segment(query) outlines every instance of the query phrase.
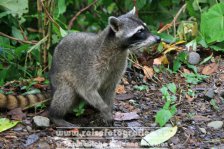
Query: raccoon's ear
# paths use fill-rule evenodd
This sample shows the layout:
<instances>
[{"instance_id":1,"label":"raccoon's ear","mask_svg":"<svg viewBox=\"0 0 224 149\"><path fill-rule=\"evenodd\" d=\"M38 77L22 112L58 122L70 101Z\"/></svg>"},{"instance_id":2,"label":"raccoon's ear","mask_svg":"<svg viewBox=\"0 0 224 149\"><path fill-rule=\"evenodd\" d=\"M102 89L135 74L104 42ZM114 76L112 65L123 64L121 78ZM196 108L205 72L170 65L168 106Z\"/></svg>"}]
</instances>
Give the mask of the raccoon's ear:
<instances>
[{"instance_id":1,"label":"raccoon's ear","mask_svg":"<svg viewBox=\"0 0 224 149\"><path fill-rule=\"evenodd\" d=\"M118 32L121 26L121 21L117 18L113 16L109 17L108 21L109 25L114 32Z\"/></svg>"},{"instance_id":2,"label":"raccoon's ear","mask_svg":"<svg viewBox=\"0 0 224 149\"><path fill-rule=\"evenodd\" d=\"M136 15L136 10L135 5L132 10L127 13L129 15Z\"/></svg>"}]
</instances>

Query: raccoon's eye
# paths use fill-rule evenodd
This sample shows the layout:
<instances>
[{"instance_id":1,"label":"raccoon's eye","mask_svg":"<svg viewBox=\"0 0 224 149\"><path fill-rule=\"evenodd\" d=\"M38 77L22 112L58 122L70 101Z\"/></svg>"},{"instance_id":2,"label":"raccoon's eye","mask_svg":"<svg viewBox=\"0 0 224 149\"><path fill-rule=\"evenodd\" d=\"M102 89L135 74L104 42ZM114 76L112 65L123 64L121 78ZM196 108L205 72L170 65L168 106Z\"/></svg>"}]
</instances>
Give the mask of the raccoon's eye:
<instances>
[{"instance_id":1,"label":"raccoon's eye","mask_svg":"<svg viewBox=\"0 0 224 149\"><path fill-rule=\"evenodd\" d=\"M142 28L138 30L137 33L139 33L144 32L144 28Z\"/></svg>"}]
</instances>

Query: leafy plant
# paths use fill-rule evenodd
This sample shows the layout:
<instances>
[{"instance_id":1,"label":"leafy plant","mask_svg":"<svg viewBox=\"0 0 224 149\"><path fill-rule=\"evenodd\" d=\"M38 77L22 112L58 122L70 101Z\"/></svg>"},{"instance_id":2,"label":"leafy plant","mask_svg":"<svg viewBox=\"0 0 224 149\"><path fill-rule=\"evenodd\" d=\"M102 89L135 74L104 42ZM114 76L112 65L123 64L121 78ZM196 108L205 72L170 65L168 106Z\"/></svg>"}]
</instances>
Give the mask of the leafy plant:
<instances>
[{"instance_id":1,"label":"leafy plant","mask_svg":"<svg viewBox=\"0 0 224 149\"><path fill-rule=\"evenodd\" d=\"M86 102L85 101L81 101L78 106L73 109L73 113L74 112L76 116L80 116L84 113L85 109Z\"/></svg>"},{"instance_id":2,"label":"leafy plant","mask_svg":"<svg viewBox=\"0 0 224 149\"><path fill-rule=\"evenodd\" d=\"M185 65L196 73L197 73L197 68L195 66L188 63L188 56L186 52L181 52L181 54L180 52L174 61L173 64L173 71L176 72L178 71L183 64L185 64Z\"/></svg>"},{"instance_id":3,"label":"leafy plant","mask_svg":"<svg viewBox=\"0 0 224 149\"><path fill-rule=\"evenodd\" d=\"M159 124L161 127L165 125L169 120L169 119L173 117L173 116L176 112L177 110L175 105L171 105L176 101L176 95L175 97L177 89L175 84L174 83L170 83L168 84L163 86L160 90L162 94L162 97L166 102L162 109L161 109L157 112L155 122Z\"/></svg>"},{"instance_id":4,"label":"leafy plant","mask_svg":"<svg viewBox=\"0 0 224 149\"><path fill-rule=\"evenodd\" d=\"M201 82L205 79L209 77L210 76L202 75L201 75L197 73L185 73L181 74L185 77L187 83L193 84L197 84Z\"/></svg>"},{"instance_id":5,"label":"leafy plant","mask_svg":"<svg viewBox=\"0 0 224 149\"><path fill-rule=\"evenodd\" d=\"M220 42L224 41L224 21L224 3L219 3L217 4L216 4L210 8L209 8L207 12L202 13L201 18L201 25L200 23L201 29L200 27L201 32L205 39L208 44L216 42Z\"/></svg>"},{"instance_id":6,"label":"leafy plant","mask_svg":"<svg viewBox=\"0 0 224 149\"><path fill-rule=\"evenodd\" d=\"M135 89L141 91L148 90L149 89L148 86L144 85L140 85L142 86L135 85L134 88Z\"/></svg>"}]
</instances>

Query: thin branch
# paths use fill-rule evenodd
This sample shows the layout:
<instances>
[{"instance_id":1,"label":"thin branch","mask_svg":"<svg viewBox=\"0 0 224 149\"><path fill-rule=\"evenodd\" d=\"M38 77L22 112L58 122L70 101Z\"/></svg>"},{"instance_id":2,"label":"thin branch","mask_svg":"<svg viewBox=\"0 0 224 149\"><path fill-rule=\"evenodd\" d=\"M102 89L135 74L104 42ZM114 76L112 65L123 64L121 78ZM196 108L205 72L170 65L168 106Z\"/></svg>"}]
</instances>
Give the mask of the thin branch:
<instances>
[{"instance_id":1,"label":"thin branch","mask_svg":"<svg viewBox=\"0 0 224 149\"><path fill-rule=\"evenodd\" d=\"M13 37L1 32L0 31L0 36L3 36L12 40L18 41L18 42L30 44L34 45L38 42L36 41L26 41Z\"/></svg>"},{"instance_id":2,"label":"thin branch","mask_svg":"<svg viewBox=\"0 0 224 149\"><path fill-rule=\"evenodd\" d=\"M82 9L78 12L76 14L69 22L68 29L70 30L72 27L74 22L80 14L88 9L97 2L97 0L93 0L95 1L93 2Z\"/></svg>"},{"instance_id":3,"label":"thin branch","mask_svg":"<svg viewBox=\"0 0 224 149\"><path fill-rule=\"evenodd\" d=\"M181 12L185 10L187 4L184 4L177 13L172 21L172 22L167 24L158 31L158 33L160 33L164 31L169 29L170 28L177 23L176 22L176 21L179 16L181 13Z\"/></svg>"},{"instance_id":4,"label":"thin branch","mask_svg":"<svg viewBox=\"0 0 224 149\"><path fill-rule=\"evenodd\" d=\"M51 16L47 9L46 8L43 2L43 0L40 0L41 4L44 9L44 10L46 13L50 21L55 24L55 25L59 30L60 28L60 27L57 23Z\"/></svg>"}]
</instances>

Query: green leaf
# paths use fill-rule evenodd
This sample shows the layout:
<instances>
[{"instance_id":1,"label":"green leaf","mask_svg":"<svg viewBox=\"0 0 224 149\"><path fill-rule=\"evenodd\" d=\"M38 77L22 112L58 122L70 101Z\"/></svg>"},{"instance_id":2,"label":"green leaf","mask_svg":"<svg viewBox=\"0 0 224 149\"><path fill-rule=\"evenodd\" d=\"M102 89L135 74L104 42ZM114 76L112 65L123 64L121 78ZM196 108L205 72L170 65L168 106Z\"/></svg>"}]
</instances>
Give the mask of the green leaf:
<instances>
[{"instance_id":1,"label":"green leaf","mask_svg":"<svg viewBox=\"0 0 224 149\"><path fill-rule=\"evenodd\" d=\"M9 119L5 118L0 118L0 132L2 132L15 126L19 121L10 121Z\"/></svg>"},{"instance_id":2,"label":"green leaf","mask_svg":"<svg viewBox=\"0 0 224 149\"><path fill-rule=\"evenodd\" d=\"M170 95L168 91L168 88L166 86L162 86L162 88L160 90L163 96L164 99L165 97L165 100L169 100L170 99Z\"/></svg>"},{"instance_id":3,"label":"green leaf","mask_svg":"<svg viewBox=\"0 0 224 149\"><path fill-rule=\"evenodd\" d=\"M171 105L170 111L172 115L176 115L175 114L177 111L176 106L174 104L172 107Z\"/></svg>"},{"instance_id":4,"label":"green leaf","mask_svg":"<svg viewBox=\"0 0 224 149\"><path fill-rule=\"evenodd\" d=\"M148 86L144 85L139 86L135 85L134 88L135 89L141 91L148 90L149 89Z\"/></svg>"},{"instance_id":5,"label":"green leaf","mask_svg":"<svg viewBox=\"0 0 224 149\"><path fill-rule=\"evenodd\" d=\"M20 30L13 26L12 29L12 35L16 38L21 39L19 40L24 40L23 36Z\"/></svg>"},{"instance_id":6,"label":"green leaf","mask_svg":"<svg viewBox=\"0 0 224 149\"><path fill-rule=\"evenodd\" d=\"M177 91L176 85L173 83L169 83L168 85L167 83L167 88L174 94L176 94L176 89Z\"/></svg>"},{"instance_id":7,"label":"green leaf","mask_svg":"<svg viewBox=\"0 0 224 149\"><path fill-rule=\"evenodd\" d=\"M60 27L60 33L62 37L64 37L69 33L67 32L63 29Z\"/></svg>"},{"instance_id":8,"label":"green leaf","mask_svg":"<svg viewBox=\"0 0 224 149\"><path fill-rule=\"evenodd\" d=\"M22 18L22 16L24 13L28 13L28 0L1 0L0 3L0 7L1 7L6 10L7 10L8 13L9 11L12 16Z\"/></svg>"},{"instance_id":9,"label":"green leaf","mask_svg":"<svg viewBox=\"0 0 224 149\"><path fill-rule=\"evenodd\" d=\"M197 42L195 38L194 40L193 40L186 44L187 49L193 49L191 50L196 51L197 47Z\"/></svg>"},{"instance_id":10,"label":"green leaf","mask_svg":"<svg viewBox=\"0 0 224 149\"><path fill-rule=\"evenodd\" d=\"M213 54L211 54L211 55L204 59L200 64L201 65L209 61L213 56Z\"/></svg>"},{"instance_id":11,"label":"green leaf","mask_svg":"<svg viewBox=\"0 0 224 149\"><path fill-rule=\"evenodd\" d=\"M144 137L141 141L141 146L154 146L158 145L159 147L159 144L163 143L168 140L176 134L177 130L177 126L173 127L164 127L150 133Z\"/></svg>"},{"instance_id":12,"label":"green leaf","mask_svg":"<svg viewBox=\"0 0 224 149\"><path fill-rule=\"evenodd\" d=\"M22 94L23 95L36 94L41 93L39 89L33 89L35 90L28 91Z\"/></svg>"},{"instance_id":13,"label":"green leaf","mask_svg":"<svg viewBox=\"0 0 224 149\"><path fill-rule=\"evenodd\" d=\"M216 45L213 45L209 46L210 48L216 51L224 52L224 47L221 47Z\"/></svg>"},{"instance_id":14,"label":"green leaf","mask_svg":"<svg viewBox=\"0 0 224 149\"><path fill-rule=\"evenodd\" d=\"M155 122L159 124L160 126L161 127L165 125L169 120L172 116L172 114L169 110L163 109L161 109L161 110L157 112L156 117L156 118Z\"/></svg>"},{"instance_id":15,"label":"green leaf","mask_svg":"<svg viewBox=\"0 0 224 149\"><path fill-rule=\"evenodd\" d=\"M196 72L196 74L192 73L183 73L183 75L186 79L186 82L189 83L193 84L197 84L201 82L205 79L209 77L209 76L197 74Z\"/></svg>"},{"instance_id":16,"label":"green leaf","mask_svg":"<svg viewBox=\"0 0 224 149\"><path fill-rule=\"evenodd\" d=\"M173 71L176 72L178 71L181 66L181 62L180 61L176 59L175 61L174 59L173 66Z\"/></svg>"},{"instance_id":17,"label":"green leaf","mask_svg":"<svg viewBox=\"0 0 224 149\"><path fill-rule=\"evenodd\" d=\"M197 67L193 65L189 64L187 64L187 67L193 70L195 74L196 72L197 74Z\"/></svg>"},{"instance_id":18,"label":"green leaf","mask_svg":"<svg viewBox=\"0 0 224 149\"><path fill-rule=\"evenodd\" d=\"M206 12L202 13L201 18L201 25L200 23L201 28L200 29L203 36L204 36L207 43L220 42L224 41L224 3L218 3L213 6Z\"/></svg>"},{"instance_id":19,"label":"green leaf","mask_svg":"<svg viewBox=\"0 0 224 149\"><path fill-rule=\"evenodd\" d=\"M178 60L184 63L186 63L188 55L186 52L182 52L178 54L177 59Z\"/></svg>"},{"instance_id":20,"label":"green leaf","mask_svg":"<svg viewBox=\"0 0 224 149\"><path fill-rule=\"evenodd\" d=\"M58 15L64 14L63 13L66 11L66 7L65 0L58 0Z\"/></svg>"}]
</instances>

